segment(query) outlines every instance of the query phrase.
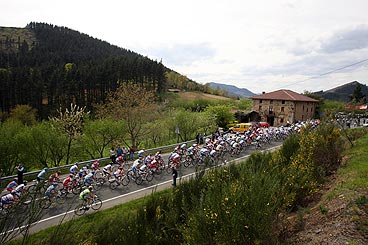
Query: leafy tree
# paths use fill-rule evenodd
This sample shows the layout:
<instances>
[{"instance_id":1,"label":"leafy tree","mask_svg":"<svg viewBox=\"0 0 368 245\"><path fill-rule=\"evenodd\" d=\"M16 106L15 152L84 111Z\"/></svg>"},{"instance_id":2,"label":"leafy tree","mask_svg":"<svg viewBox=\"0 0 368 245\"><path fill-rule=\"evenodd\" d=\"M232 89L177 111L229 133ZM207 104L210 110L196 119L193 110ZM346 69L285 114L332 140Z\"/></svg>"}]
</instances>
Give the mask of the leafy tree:
<instances>
[{"instance_id":1,"label":"leafy tree","mask_svg":"<svg viewBox=\"0 0 368 245\"><path fill-rule=\"evenodd\" d=\"M77 139L77 137L81 135L83 130L84 118L90 113L87 112L85 107L80 108L79 106L71 104L70 109L71 110L65 109L65 113L61 108L57 111L59 116L55 117L51 117L50 120L55 123L55 125L61 129L68 137L68 144L66 156L66 164L69 164L70 152L73 141Z\"/></svg>"},{"instance_id":2,"label":"leafy tree","mask_svg":"<svg viewBox=\"0 0 368 245\"><path fill-rule=\"evenodd\" d=\"M3 169L3 175L10 175L14 172L14 168L16 167L19 162L21 154L23 149L21 148L22 142L20 137L23 133L26 127L19 121L10 119L0 125L0 160L1 158L0 164L0 168Z\"/></svg>"},{"instance_id":3,"label":"leafy tree","mask_svg":"<svg viewBox=\"0 0 368 245\"><path fill-rule=\"evenodd\" d=\"M155 102L155 96L153 92L147 90L141 86L132 82L125 83L121 82L118 82L118 88L114 91L110 92L107 97L106 103L102 104L96 106L97 112L97 116L101 118L111 118L117 120L125 120L127 132L131 145L136 147L139 145L139 141L141 137L147 134L147 130L143 127L145 123L151 121L155 118L158 107Z\"/></svg>"},{"instance_id":4,"label":"leafy tree","mask_svg":"<svg viewBox=\"0 0 368 245\"><path fill-rule=\"evenodd\" d=\"M45 167L49 167L47 162L50 156L50 145L53 140L50 136L51 125L47 122L43 122L35 125L31 127L26 130L22 137L23 152L26 153L26 157L24 157L24 162L27 162L26 167L27 165L28 169L36 167L35 165L41 164L41 166Z\"/></svg>"},{"instance_id":5,"label":"leafy tree","mask_svg":"<svg viewBox=\"0 0 368 245\"><path fill-rule=\"evenodd\" d=\"M216 124L220 127L226 128L226 125L235 120L234 114L230 111L232 109L228 106L224 105L217 105L215 106L210 106L205 110L208 112L216 116Z\"/></svg>"},{"instance_id":6,"label":"leafy tree","mask_svg":"<svg viewBox=\"0 0 368 245\"><path fill-rule=\"evenodd\" d=\"M37 122L36 117L37 119L37 110L28 105L18 105L10 111L10 118L12 118L20 121L24 124L29 126L33 125Z\"/></svg>"},{"instance_id":7,"label":"leafy tree","mask_svg":"<svg viewBox=\"0 0 368 245\"><path fill-rule=\"evenodd\" d=\"M114 121L109 119L99 120L88 120L85 125L84 129L84 133L80 139L81 145L82 143L84 149L92 159L100 157L102 158L104 152L108 145L112 144L120 138L123 131L125 131L125 125L123 121Z\"/></svg>"}]
</instances>

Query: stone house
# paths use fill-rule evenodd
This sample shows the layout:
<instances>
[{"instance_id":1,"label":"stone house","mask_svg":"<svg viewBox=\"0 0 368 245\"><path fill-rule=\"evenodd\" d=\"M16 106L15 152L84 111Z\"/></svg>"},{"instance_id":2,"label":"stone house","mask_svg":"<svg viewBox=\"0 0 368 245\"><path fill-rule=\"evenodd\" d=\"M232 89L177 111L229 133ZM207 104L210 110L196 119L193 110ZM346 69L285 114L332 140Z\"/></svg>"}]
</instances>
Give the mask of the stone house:
<instances>
[{"instance_id":1,"label":"stone house","mask_svg":"<svg viewBox=\"0 0 368 245\"><path fill-rule=\"evenodd\" d=\"M313 119L315 114L315 109L319 102L319 101L309 97L297 93L290 90L283 89L268 93L264 93L251 97L252 101L252 110L258 112L260 117L260 121L268 122L272 126L279 126L284 125L289 122L290 123L301 121L305 121L309 119Z\"/></svg>"}]
</instances>

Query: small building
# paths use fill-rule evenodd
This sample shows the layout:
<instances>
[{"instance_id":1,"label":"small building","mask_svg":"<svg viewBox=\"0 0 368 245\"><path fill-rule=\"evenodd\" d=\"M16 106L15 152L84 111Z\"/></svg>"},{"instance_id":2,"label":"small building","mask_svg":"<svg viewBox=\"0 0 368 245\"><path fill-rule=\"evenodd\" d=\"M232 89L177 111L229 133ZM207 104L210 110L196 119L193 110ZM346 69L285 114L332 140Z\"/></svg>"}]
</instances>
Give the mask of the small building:
<instances>
[{"instance_id":1,"label":"small building","mask_svg":"<svg viewBox=\"0 0 368 245\"><path fill-rule=\"evenodd\" d=\"M305 121L309 119L313 119L315 115L315 109L319 101L304 95L299 94L290 90L284 90L284 89L268 93L264 93L251 97L252 101L252 110L258 112L260 117L260 121L268 122L272 126L280 126L285 124L288 122L292 123L299 121Z\"/></svg>"}]
</instances>

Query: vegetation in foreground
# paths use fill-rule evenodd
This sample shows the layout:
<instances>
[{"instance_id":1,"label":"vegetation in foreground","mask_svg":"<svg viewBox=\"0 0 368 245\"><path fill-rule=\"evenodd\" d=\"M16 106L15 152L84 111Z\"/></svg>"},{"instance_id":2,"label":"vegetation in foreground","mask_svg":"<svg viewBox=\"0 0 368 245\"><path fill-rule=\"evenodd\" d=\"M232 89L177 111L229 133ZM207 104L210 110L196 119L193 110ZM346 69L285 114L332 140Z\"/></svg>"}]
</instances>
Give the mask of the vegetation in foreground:
<instances>
[{"instance_id":1,"label":"vegetation in foreground","mask_svg":"<svg viewBox=\"0 0 368 245\"><path fill-rule=\"evenodd\" d=\"M175 189L153 194L149 197L136 201L134 205L126 204L101 212L90 215L64 224L56 228L51 228L33 235L29 238L28 244L63 244L67 243L74 244L176 244L180 243L199 244L211 244L278 243L283 235L284 229L280 226L284 221L280 214L306 204L308 196L316 192L323 183L325 177L337 169L341 162L341 155L343 143L338 130L332 125L323 125L315 131L305 131L299 135L288 138L280 151L273 153L258 153L253 155L244 163L223 168L212 171L207 174L198 174L195 179L182 184ZM325 158L335 162L320 162ZM9 244L16 244L20 242L14 241ZM126 209L127 205L132 208Z\"/></svg>"}]
</instances>

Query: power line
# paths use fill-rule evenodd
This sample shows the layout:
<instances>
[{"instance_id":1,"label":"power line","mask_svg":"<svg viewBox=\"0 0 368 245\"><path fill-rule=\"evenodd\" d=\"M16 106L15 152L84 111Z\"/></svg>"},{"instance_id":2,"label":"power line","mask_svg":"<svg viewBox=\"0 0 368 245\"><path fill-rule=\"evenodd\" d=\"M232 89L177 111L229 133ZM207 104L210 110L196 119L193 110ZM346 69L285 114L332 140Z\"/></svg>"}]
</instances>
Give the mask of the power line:
<instances>
[{"instance_id":1,"label":"power line","mask_svg":"<svg viewBox=\"0 0 368 245\"><path fill-rule=\"evenodd\" d=\"M337 71L345 69L349 67L351 67L368 61L368 59L365 59L360 61L341 67L325 73L315 76L299 81L292 83L289 84L284 87L289 87L289 86L304 82L310 80L318 78L326 75L331 74Z\"/></svg>"}]
</instances>

